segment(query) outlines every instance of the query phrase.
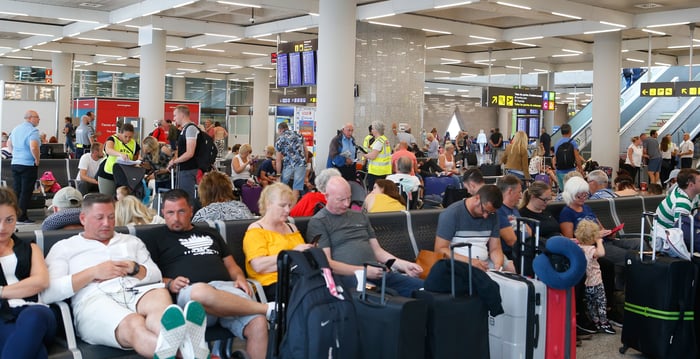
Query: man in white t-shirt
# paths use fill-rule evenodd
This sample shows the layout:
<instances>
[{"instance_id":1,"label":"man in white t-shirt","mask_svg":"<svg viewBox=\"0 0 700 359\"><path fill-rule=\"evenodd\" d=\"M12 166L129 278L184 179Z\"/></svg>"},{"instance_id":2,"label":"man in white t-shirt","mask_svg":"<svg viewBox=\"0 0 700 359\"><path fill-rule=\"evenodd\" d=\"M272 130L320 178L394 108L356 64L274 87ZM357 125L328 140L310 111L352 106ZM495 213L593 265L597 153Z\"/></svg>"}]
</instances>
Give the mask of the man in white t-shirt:
<instances>
[{"instance_id":1,"label":"man in white t-shirt","mask_svg":"<svg viewBox=\"0 0 700 359\"><path fill-rule=\"evenodd\" d=\"M692 163L694 152L694 145L692 141L690 141L690 133L685 133L683 137L683 141L679 147L679 154L681 162L681 168L692 168Z\"/></svg>"},{"instance_id":2,"label":"man in white t-shirt","mask_svg":"<svg viewBox=\"0 0 700 359\"><path fill-rule=\"evenodd\" d=\"M99 192L97 181L95 177L97 173L104 154L103 155L102 144L98 142L91 143L90 153L86 153L81 156L78 166L79 171L76 180L78 184L78 190L84 195L93 192Z\"/></svg>"}]
</instances>

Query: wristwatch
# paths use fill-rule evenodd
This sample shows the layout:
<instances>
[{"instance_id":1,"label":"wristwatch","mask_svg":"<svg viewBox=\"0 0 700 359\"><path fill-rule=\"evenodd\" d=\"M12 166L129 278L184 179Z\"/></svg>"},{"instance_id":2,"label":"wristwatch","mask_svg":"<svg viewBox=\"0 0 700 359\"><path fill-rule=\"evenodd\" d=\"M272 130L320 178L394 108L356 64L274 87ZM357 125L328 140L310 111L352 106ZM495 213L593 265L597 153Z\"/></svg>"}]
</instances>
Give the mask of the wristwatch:
<instances>
[{"instance_id":1,"label":"wristwatch","mask_svg":"<svg viewBox=\"0 0 700 359\"><path fill-rule=\"evenodd\" d=\"M140 271L140 266L135 260L134 263L134 268L132 272L128 273L129 276L137 276Z\"/></svg>"}]
</instances>

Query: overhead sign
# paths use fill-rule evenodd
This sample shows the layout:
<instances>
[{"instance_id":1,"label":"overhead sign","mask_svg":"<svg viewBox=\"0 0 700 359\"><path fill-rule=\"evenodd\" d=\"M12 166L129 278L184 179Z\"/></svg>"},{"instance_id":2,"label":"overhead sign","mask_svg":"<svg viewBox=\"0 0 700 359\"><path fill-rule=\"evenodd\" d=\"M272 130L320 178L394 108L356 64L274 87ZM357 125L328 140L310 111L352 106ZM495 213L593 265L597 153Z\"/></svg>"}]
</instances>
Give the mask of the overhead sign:
<instances>
[{"instance_id":1,"label":"overhead sign","mask_svg":"<svg viewBox=\"0 0 700 359\"><path fill-rule=\"evenodd\" d=\"M533 108L545 110L555 110L555 100L556 96L555 92L551 91L531 90L510 88L488 87L484 92L483 97L486 101L485 106L490 107L525 108Z\"/></svg>"},{"instance_id":2,"label":"overhead sign","mask_svg":"<svg viewBox=\"0 0 700 359\"><path fill-rule=\"evenodd\" d=\"M640 97L672 97L677 96L676 87L677 83L673 82L659 82L655 83L640 83Z\"/></svg>"},{"instance_id":3,"label":"overhead sign","mask_svg":"<svg viewBox=\"0 0 700 359\"><path fill-rule=\"evenodd\" d=\"M689 82L676 82L676 88L677 96L682 97L693 97L700 96L700 81L693 81Z\"/></svg>"},{"instance_id":4,"label":"overhead sign","mask_svg":"<svg viewBox=\"0 0 700 359\"><path fill-rule=\"evenodd\" d=\"M306 40L298 42L291 42L283 43L279 44L278 48L278 52L289 53L298 52L313 51L318 49L318 39L309 39L311 40Z\"/></svg>"}]
</instances>

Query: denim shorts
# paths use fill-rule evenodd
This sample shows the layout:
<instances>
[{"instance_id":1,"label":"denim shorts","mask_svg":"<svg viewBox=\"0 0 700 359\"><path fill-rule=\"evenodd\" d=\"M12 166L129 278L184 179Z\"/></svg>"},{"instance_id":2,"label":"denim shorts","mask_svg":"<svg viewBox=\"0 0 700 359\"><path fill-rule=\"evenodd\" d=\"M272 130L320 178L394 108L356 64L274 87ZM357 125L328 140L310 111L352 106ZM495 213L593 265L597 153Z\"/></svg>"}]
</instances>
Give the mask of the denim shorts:
<instances>
[{"instance_id":1,"label":"denim shorts","mask_svg":"<svg viewBox=\"0 0 700 359\"><path fill-rule=\"evenodd\" d=\"M281 181L286 184L288 183L292 174L294 179L292 189L300 191L304 189L304 185L306 173L306 166L301 166L295 167L285 166L282 171Z\"/></svg>"}]
</instances>

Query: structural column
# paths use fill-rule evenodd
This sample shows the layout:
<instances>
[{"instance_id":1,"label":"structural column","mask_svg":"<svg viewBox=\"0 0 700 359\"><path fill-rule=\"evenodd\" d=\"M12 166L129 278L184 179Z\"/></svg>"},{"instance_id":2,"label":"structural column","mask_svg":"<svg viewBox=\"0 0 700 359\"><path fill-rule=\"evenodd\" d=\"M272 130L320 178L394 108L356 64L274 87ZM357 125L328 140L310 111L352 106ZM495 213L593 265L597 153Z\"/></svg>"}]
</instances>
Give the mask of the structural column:
<instances>
[{"instance_id":1,"label":"structural column","mask_svg":"<svg viewBox=\"0 0 700 359\"><path fill-rule=\"evenodd\" d=\"M186 79L183 77L172 77L172 99L175 100L183 100L185 99L186 89Z\"/></svg>"},{"instance_id":2,"label":"structural column","mask_svg":"<svg viewBox=\"0 0 700 359\"><path fill-rule=\"evenodd\" d=\"M270 75L269 70L261 69L254 69L254 75L253 98L253 114L251 120L251 126L250 143L254 154L263 153L266 146L273 143L275 130L269 128L271 124L268 118L268 108L270 100L270 84Z\"/></svg>"},{"instance_id":3,"label":"structural column","mask_svg":"<svg viewBox=\"0 0 700 359\"><path fill-rule=\"evenodd\" d=\"M72 75L72 63L73 55L68 53L52 53L52 69L53 73L52 78L54 84L63 85L59 89L58 107L57 112L58 116L56 120L56 135L59 139L59 143L65 143L65 136L62 132L64 123L63 118L67 116L71 116ZM73 125L79 125L76 121Z\"/></svg>"},{"instance_id":4,"label":"structural column","mask_svg":"<svg viewBox=\"0 0 700 359\"><path fill-rule=\"evenodd\" d=\"M0 65L0 80L3 81L15 81L14 77L15 67L15 66L4 64L6 65Z\"/></svg>"},{"instance_id":5,"label":"structural column","mask_svg":"<svg viewBox=\"0 0 700 359\"><path fill-rule=\"evenodd\" d=\"M139 98L139 116L144 119L144 124L151 124L155 121L163 118L164 111L165 91L165 82L166 40L165 31L153 29L152 25L139 28L139 45L141 48L140 67Z\"/></svg>"},{"instance_id":6,"label":"structural column","mask_svg":"<svg viewBox=\"0 0 700 359\"><path fill-rule=\"evenodd\" d=\"M315 138L317 151L314 161L314 166L317 170L325 168L328 152L328 146L331 139L346 122L353 122L354 114L353 87L355 70L356 0L339 1L335 0L320 0L319 4L318 69L318 76L316 124L316 133ZM356 136L356 140L361 141L362 137ZM364 137L365 132L357 132Z\"/></svg>"},{"instance_id":7,"label":"structural column","mask_svg":"<svg viewBox=\"0 0 700 359\"><path fill-rule=\"evenodd\" d=\"M621 49L621 36L619 32L596 34L594 38L593 59L593 85L592 134L591 155L600 165L613 167L615 174L619 166L619 155L618 150L619 146L620 110L620 87Z\"/></svg>"}]
</instances>

